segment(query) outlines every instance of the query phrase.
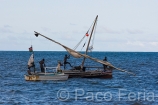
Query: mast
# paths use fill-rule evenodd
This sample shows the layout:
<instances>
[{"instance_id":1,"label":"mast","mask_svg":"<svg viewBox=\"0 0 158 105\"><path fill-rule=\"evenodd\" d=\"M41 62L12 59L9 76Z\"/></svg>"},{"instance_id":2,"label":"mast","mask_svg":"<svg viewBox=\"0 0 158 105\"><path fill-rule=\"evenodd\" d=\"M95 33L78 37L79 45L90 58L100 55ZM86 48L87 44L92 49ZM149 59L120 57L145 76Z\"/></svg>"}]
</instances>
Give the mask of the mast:
<instances>
[{"instance_id":1,"label":"mast","mask_svg":"<svg viewBox=\"0 0 158 105\"><path fill-rule=\"evenodd\" d=\"M86 50L85 54L87 55L88 50L91 39L95 26L97 21L98 15L97 15L94 22L92 30L90 36ZM84 57L82 62L81 69L82 71L84 64L86 58Z\"/></svg>"}]
</instances>

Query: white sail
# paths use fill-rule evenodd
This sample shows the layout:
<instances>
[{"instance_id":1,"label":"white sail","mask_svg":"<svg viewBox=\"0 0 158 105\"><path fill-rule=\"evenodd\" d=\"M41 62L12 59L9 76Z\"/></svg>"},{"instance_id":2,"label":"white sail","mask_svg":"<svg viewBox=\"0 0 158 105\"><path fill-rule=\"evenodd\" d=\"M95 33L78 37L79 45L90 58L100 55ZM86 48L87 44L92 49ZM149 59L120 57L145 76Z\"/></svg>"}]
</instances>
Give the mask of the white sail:
<instances>
[{"instance_id":1,"label":"white sail","mask_svg":"<svg viewBox=\"0 0 158 105\"><path fill-rule=\"evenodd\" d=\"M29 67L32 67L34 62L34 55L32 54L29 59L28 64Z\"/></svg>"}]
</instances>

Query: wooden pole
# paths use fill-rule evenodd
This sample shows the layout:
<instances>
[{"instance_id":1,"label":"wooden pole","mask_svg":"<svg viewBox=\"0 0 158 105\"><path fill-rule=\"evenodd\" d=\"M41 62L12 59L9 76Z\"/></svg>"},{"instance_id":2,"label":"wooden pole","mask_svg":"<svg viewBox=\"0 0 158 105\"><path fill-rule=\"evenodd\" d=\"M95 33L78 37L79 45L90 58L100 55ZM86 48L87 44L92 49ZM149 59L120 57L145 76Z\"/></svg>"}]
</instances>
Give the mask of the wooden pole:
<instances>
[{"instance_id":1,"label":"wooden pole","mask_svg":"<svg viewBox=\"0 0 158 105\"><path fill-rule=\"evenodd\" d=\"M95 19L95 21L92 29L88 43L85 54L87 55L88 50L91 39L95 26L98 16L98 14ZM82 71L83 69L84 63L86 58L84 57L82 62L81 69Z\"/></svg>"}]
</instances>

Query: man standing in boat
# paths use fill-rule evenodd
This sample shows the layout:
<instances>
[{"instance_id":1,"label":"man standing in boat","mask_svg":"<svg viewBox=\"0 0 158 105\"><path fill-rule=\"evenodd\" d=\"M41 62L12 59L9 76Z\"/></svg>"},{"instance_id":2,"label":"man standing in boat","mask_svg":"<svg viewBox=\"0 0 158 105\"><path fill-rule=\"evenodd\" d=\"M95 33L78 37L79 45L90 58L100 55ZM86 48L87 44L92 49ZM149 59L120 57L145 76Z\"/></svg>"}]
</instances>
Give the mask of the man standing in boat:
<instances>
[{"instance_id":1,"label":"man standing in boat","mask_svg":"<svg viewBox=\"0 0 158 105\"><path fill-rule=\"evenodd\" d=\"M103 64L104 72L107 70L107 65ZM102 60L106 62L107 61L107 57L105 56L106 57Z\"/></svg>"},{"instance_id":2,"label":"man standing in boat","mask_svg":"<svg viewBox=\"0 0 158 105\"><path fill-rule=\"evenodd\" d=\"M69 60L70 56L71 55L67 56L67 54L65 54L64 61L64 71L67 63L68 64L72 67L70 63L68 62L67 61L68 58Z\"/></svg>"},{"instance_id":3,"label":"man standing in boat","mask_svg":"<svg viewBox=\"0 0 158 105\"><path fill-rule=\"evenodd\" d=\"M28 67L28 74L31 75L31 68L33 68L34 69L34 73L35 73L35 65L33 61L30 66L29 64Z\"/></svg>"},{"instance_id":4,"label":"man standing in boat","mask_svg":"<svg viewBox=\"0 0 158 105\"><path fill-rule=\"evenodd\" d=\"M45 66L45 62L44 64L45 59L43 59L39 62L40 64L41 72L45 72L44 68Z\"/></svg>"}]
</instances>

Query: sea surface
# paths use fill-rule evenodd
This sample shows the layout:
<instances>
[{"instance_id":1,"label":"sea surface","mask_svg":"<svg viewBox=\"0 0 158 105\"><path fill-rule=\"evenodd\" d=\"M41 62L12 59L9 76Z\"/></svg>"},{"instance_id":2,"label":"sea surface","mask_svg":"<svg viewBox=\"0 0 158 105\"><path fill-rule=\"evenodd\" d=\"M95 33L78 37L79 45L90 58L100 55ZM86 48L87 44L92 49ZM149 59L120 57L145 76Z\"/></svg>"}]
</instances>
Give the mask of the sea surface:
<instances>
[{"instance_id":1,"label":"sea surface","mask_svg":"<svg viewBox=\"0 0 158 105\"><path fill-rule=\"evenodd\" d=\"M116 70L113 71L113 78L107 79L91 78L93 79L79 78L72 78L65 81L36 81L38 82L30 81L24 81L24 75L27 74L27 64L31 53L26 51L0 51L0 104L9 105L54 105L158 105L158 52L92 52L88 54L91 56L102 60L106 56L109 62L115 66L123 69L127 70L136 74L136 76L123 72ZM34 51L35 57L36 71L40 71L39 61L44 58L46 66L52 67L56 67L58 61L63 62L64 56L68 52L56 51ZM82 64L82 59L76 59L71 56L68 60L73 66ZM85 66L102 66L102 64L97 63L93 61L86 59ZM67 65L67 69L70 69L69 65Z\"/></svg>"}]
</instances>

